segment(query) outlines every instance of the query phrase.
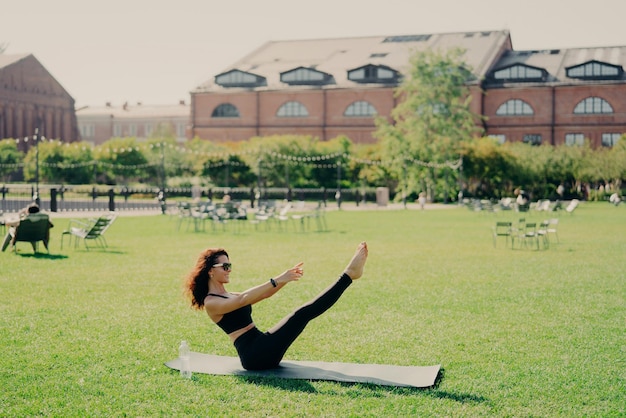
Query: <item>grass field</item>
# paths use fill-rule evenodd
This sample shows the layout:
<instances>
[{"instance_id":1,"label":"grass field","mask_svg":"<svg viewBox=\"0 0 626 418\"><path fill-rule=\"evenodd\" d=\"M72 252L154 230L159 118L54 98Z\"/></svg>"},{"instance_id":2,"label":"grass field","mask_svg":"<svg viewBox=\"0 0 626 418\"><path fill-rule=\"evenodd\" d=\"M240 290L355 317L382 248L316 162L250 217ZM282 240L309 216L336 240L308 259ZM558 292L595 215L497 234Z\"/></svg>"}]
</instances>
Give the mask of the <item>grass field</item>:
<instances>
[{"instance_id":1,"label":"grass field","mask_svg":"<svg viewBox=\"0 0 626 418\"><path fill-rule=\"evenodd\" d=\"M0 381L0 416L252 416L369 416L373 417L436 416L594 417L626 416L626 208L602 203L585 203L571 214L560 214L559 243L541 251L492 247L491 226L498 220L517 220L519 213L473 213L466 209L341 211L327 213L329 232L256 231L252 225L241 231L176 231L176 219L165 216L120 217L107 233L108 251L60 248L60 237L69 220L55 218L50 255L33 256L29 244L18 244L19 254L0 253ZM225 246L234 265L229 291L246 290L300 261L305 261L305 278L289 285L274 297L255 306L255 323L264 330L328 285L342 271L359 241L367 240L371 252L364 275L329 312L312 322L286 356L291 359L410 365L442 364L443 371L436 387L424 390L366 385L225 376L194 375L188 382L162 364L176 356L180 340L187 339L194 351L225 355L237 355L227 337L202 313L191 310L182 296L182 281L201 250L209 246ZM546 214L530 212L527 217L540 222Z\"/></svg>"}]
</instances>

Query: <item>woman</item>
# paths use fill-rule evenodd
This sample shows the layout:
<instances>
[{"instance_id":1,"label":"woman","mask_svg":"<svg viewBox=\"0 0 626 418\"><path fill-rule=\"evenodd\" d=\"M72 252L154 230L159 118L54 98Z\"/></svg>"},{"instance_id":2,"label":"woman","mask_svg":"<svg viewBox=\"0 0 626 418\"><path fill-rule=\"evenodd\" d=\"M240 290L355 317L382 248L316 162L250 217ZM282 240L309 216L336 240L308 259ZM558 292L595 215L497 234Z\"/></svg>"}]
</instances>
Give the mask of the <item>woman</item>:
<instances>
[{"instance_id":1,"label":"woman","mask_svg":"<svg viewBox=\"0 0 626 418\"><path fill-rule=\"evenodd\" d=\"M204 309L212 320L228 335L236 348L243 367L250 370L259 370L277 367L289 347L301 333L309 322L330 308L353 281L361 277L368 254L367 243L361 242L353 257L338 280L314 299L296 310L265 333L256 328L251 316L252 305L275 294L290 282L299 280L303 275L303 263L299 263L290 269L262 284L240 293L227 292L225 285L229 283L229 276L232 269L228 254L223 248L211 248L201 252L195 267L188 276L185 289L193 308L200 310Z\"/></svg>"}]
</instances>

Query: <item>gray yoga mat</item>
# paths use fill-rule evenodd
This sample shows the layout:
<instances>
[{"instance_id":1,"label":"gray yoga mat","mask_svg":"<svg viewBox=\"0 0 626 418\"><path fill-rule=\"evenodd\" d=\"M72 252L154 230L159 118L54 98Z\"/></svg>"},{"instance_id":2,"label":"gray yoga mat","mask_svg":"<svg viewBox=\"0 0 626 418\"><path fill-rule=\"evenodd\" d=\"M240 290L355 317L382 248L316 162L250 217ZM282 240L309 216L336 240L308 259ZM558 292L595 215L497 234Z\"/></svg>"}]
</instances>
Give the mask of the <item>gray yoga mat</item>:
<instances>
[{"instance_id":1,"label":"gray yoga mat","mask_svg":"<svg viewBox=\"0 0 626 418\"><path fill-rule=\"evenodd\" d=\"M227 375L273 377L288 379L319 380L328 380L342 382L367 383L389 386L425 388L433 386L440 369L440 365L428 366L399 366L391 365L309 361L282 361L278 368L260 371L249 371L242 368L239 357L222 356L192 352L190 364L192 372L217 375ZM177 358L165 363L169 368L180 370L181 360Z\"/></svg>"}]
</instances>

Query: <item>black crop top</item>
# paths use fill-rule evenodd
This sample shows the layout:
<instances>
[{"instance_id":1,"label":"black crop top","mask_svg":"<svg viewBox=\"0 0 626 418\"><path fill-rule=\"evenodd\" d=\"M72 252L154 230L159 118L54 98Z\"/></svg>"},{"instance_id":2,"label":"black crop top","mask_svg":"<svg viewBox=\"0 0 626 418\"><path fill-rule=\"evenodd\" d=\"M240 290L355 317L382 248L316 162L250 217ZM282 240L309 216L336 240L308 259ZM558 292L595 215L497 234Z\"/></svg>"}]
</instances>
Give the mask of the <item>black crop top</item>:
<instances>
[{"instance_id":1,"label":"black crop top","mask_svg":"<svg viewBox=\"0 0 626 418\"><path fill-rule=\"evenodd\" d=\"M252 309L251 305L247 305L225 314L217 324L225 333L229 334L245 327L253 322L251 317ZM217 294L209 293L208 295L220 297L226 299L229 297Z\"/></svg>"}]
</instances>

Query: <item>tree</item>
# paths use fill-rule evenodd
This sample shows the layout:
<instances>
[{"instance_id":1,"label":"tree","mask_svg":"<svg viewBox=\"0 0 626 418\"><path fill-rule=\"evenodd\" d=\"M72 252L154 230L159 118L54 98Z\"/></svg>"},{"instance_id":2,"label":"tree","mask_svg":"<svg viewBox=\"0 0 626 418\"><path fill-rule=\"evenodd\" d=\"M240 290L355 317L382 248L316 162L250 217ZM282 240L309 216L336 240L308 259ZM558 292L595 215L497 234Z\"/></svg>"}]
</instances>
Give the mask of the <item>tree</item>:
<instances>
[{"instance_id":1,"label":"tree","mask_svg":"<svg viewBox=\"0 0 626 418\"><path fill-rule=\"evenodd\" d=\"M31 181L35 179L36 175L36 154L38 149L39 155L39 177L41 181L52 183L58 183L81 184L89 183L92 179L91 174L93 170L93 164L90 147L87 143L78 144L80 143L71 144L58 141L42 141L35 147L31 147L28 152L24 160L25 164L24 169L24 177L26 181Z\"/></svg>"},{"instance_id":2,"label":"tree","mask_svg":"<svg viewBox=\"0 0 626 418\"><path fill-rule=\"evenodd\" d=\"M24 154L18 150L16 141L10 139L0 140L0 176L3 181L11 181L13 174L17 173L20 166L23 162L24 158Z\"/></svg>"},{"instance_id":3,"label":"tree","mask_svg":"<svg viewBox=\"0 0 626 418\"><path fill-rule=\"evenodd\" d=\"M356 180L353 172L357 167L349 164L346 156L351 153L352 143L348 137L343 136L339 136L328 141L317 143L316 149L313 158L318 158L318 163L314 164L311 169L310 179L319 187L324 187L328 189L334 189L339 186L343 189L354 186L351 180ZM335 156L330 159L322 159L328 156Z\"/></svg>"},{"instance_id":4,"label":"tree","mask_svg":"<svg viewBox=\"0 0 626 418\"><path fill-rule=\"evenodd\" d=\"M452 49L444 52L427 50L416 53L411 59L410 70L395 94L401 101L391 112L391 121L382 117L377 119L377 129L374 135L383 142L383 154L386 159L394 161L393 168L396 174L403 182L409 193L427 189L432 200L436 196L445 198L453 195L458 175L447 162L458 160L462 141L474 136L480 131L476 123L480 117L469 110L471 98L468 82L472 79L472 73L462 59L463 51L459 49ZM417 164L422 161L429 164Z\"/></svg>"},{"instance_id":5,"label":"tree","mask_svg":"<svg viewBox=\"0 0 626 418\"><path fill-rule=\"evenodd\" d=\"M462 150L463 160L463 189L467 191L469 196L480 198L489 198L493 196L501 197L513 195L513 186L516 182L515 173L519 172L514 155L511 150L498 144L493 138L484 137L479 139L470 141L464 141Z\"/></svg>"},{"instance_id":6,"label":"tree","mask_svg":"<svg viewBox=\"0 0 626 418\"><path fill-rule=\"evenodd\" d=\"M210 178L213 184L222 187L249 187L253 185L256 179L256 176L248 165L238 155L232 154L225 157L225 159L213 158L205 161L202 172L202 176Z\"/></svg>"},{"instance_id":7,"label":"tree","mask_svg":"<svg viewBox=\"0 0 626 418\"><path fill-rule=\"evenodd\" d=\"M94 150L94 156L98 163L94 176L97 177L97 182L106 184L127 183L134 181L145 181L149 179L152 183L155 183L155 170L154 165L150 164L137 145L135 137L127 138L114 138L102 144Z\"/></svg>"},{"instance_id":8,"label":"tree","mask_svg":"<svg viewBox=\"0 0 626 418\"><path fill-rule=\"evenodd\" d=\"M162 186L163 179L167 184L167 179L174 177L191 177L195 175L194 168L194 158L192 153L180 152L186 148L181 148L176 141L174 132L169 124L159 124L145 144L146 145L144 155L157 175L159 186Z\"/></svg>"},{"instance_id":9,"label":"tree","mask_svg":"<svg viewBox=\"0 0 626 418\"><path fill-rule=\"evenodd\" d=\"M389 165L381 164L381 143L379 142L369 145L359 145L355 146L355 158L359 161L358 180L358 185L363 186L370 186L374 185L387 187L392 190L396 189L398 185L397 178L393 174Z\"/></svg>"},{"instance_id":10,"label":"tree","mask_svg":"<svg viewBox=\"0 0 626 418\"><path fill-rule=\"evenodd\" d=\"M621 190L622 181L626 179L626 135L622 135L621 139L610 149L606 167L608 171L605 178L611 180L613 184L614 191Z\"/></svg>"}]
</instances>

